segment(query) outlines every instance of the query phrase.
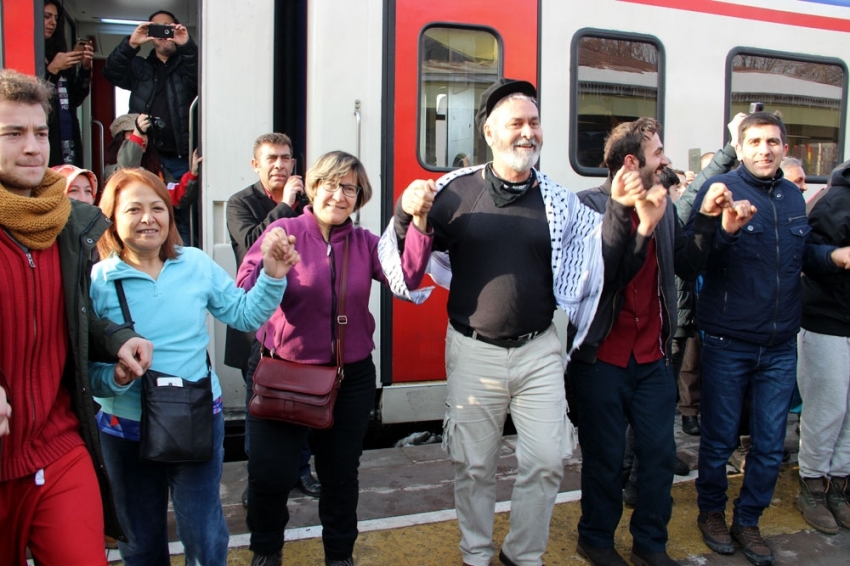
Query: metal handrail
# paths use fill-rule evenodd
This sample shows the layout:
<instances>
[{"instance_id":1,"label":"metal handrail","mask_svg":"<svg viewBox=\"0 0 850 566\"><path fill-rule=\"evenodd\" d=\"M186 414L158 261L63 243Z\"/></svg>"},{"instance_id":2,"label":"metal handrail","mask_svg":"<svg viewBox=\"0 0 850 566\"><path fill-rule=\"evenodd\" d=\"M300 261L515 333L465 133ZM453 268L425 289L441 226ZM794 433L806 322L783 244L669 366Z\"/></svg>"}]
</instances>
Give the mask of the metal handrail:
<instances>
[{"instance_id":1,"label":"metal handrail","mask_svg":"<svg viewBox=\"0 0 850 566\"><path fill-rule=\"evenodd\" d=\"M103 178L105 169L105 131L103 123L95 119L91 119L91 124L98 127L100 131L99 142L100 167L98 179L99 179L101 184L105 184L105 179Z\"/></svg>"},{"instance_id":2,"label":"metal handrail","mask_svg":"<svg viewBox=\"0 0 850 566\"><path fill-rule=\"evenodd\" d=\"M361 130L362 120L360 108L361 106L361 101L356 98L354 106L354 113L356 126L355 129L355 157L359 160L361 160ZM354 224L359 227L360 223L360 211L359 208L355 215Z\"/></svg>"},{"instance_id":3,"label":"metal handrail","mask_svg":"<svg viewBox=\"0 0 850 566\"><path fill-rule=\"evenodd\" d=\"M196 96L190 105L189 110L189 121L188 160L191 171L192 161L192 157L194 153L194 133L195 129L194 118L194 111L198 104L199 100L199 96ZM189 246L193 247L195 246L194 237L195 232L194 227L194 217L195 203L192 203L189 208Z\"/></svg>"}]
</instances>

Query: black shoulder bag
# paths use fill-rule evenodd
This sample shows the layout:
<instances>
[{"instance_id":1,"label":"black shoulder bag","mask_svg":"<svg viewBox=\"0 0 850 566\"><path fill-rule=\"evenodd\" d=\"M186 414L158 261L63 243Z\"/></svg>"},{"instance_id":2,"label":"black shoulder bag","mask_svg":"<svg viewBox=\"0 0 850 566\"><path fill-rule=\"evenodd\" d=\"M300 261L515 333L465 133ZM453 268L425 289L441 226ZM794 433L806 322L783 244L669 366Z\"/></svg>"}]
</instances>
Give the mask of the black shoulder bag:
<instances>
[{"instance_id":1,"label":"black shoulder bag","mask_svg":"<svg viewBox=\"0 0 850 566\"><path fill-rule=\"evenodd\" d=\"M140 378L142 382L142 409L139 454L139 459L143 461L165 463L199 463L211 460L213 453L213 401L212 397L210 360L207 352L207 376L195 382L150 369ZM116 279L115 284L125 323L132 329L133 323L121 281Z\"/></svg>"}]
</instances>

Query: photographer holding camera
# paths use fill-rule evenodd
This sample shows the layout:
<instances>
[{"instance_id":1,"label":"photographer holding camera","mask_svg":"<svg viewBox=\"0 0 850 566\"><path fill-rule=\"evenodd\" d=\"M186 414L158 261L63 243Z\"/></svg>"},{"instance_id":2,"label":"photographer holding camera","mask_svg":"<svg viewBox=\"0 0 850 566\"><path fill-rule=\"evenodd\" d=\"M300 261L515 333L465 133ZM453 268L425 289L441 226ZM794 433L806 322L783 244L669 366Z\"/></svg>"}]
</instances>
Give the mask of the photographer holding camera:
<instances>
[{"instance_id":1,"label":"photographer holding camera","mask_svg":"<svg viewBox=\"0 0 850 566\"><path fill-rule=\"evenodd\" d=\"M198 48L184 27L171 12L160 10L151 15L149 21L141 24L113 50L107 59L103 72L104 77L115 86L131 91L129 106L129 112L159 117L162 121L161 127L156 128L155 144L162 164L175 178L179 178L189 170L189 108L197 94L198 80ZM151 41L153 48L147 57L136 57L141 47Z\"/></svg>"},{"instance_id":2,"label":"photographer holding camera","mask_svg":"<svg viewBox=\"0 0 850 566\"><path fill-rule=\"evenodd\" d=\"M106 165L104 173L107 180L117 169L142 167L160 177L168 187L176 217L178 211L187 209L196 201L198 192L198 173L201 160L196 149L192 157L191 170L184 173L178 181L164 165L154 142L162 127L162 118L141 114L126 114L115 119L109 128L113 138L105 153L105 161ZM178 223L178 230L185 244L188 245L188 227Z\"/></svg>"}]
</instances>

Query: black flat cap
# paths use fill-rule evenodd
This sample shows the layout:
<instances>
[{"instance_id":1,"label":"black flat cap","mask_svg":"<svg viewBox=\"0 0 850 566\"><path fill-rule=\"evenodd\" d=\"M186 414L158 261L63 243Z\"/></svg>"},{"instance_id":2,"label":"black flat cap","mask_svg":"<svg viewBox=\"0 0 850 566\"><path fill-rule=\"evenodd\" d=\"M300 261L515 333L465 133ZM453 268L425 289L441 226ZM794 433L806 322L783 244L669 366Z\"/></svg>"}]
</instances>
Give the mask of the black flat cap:
<instances>
[{"instance_id":1,"label":"black flat cap","mask_svg":"<svg viewBox=\"0 0 850 566\"><path fill-rule=\"evenodd\" d=\"M536 88L530 83L526 81L503 78L499 78L496 82L485 90L480 97L479 108L475 120L478 131L483 135L483 126L493 109L502 99L511 94L517 93L521 93L531 97L536 98L537 94Z\"/></svg>"}]
</instances>

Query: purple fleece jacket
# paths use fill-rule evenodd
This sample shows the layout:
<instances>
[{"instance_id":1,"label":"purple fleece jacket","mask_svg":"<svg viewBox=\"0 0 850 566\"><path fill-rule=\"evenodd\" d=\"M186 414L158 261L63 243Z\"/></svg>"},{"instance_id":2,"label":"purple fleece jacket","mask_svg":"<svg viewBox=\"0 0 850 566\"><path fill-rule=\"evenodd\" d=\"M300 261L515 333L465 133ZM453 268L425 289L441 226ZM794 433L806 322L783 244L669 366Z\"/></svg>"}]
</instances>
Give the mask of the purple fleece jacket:
<instances>
[{"instance_id":1,"label":"purple fleece jacket","mask_svg":"<svg viewBox=\"0 0 850 566\"><path fill-rule=\"evenodd\" d=\"M364 229L355 227L350 220L330 230L330 244L325 242L311 208L307 207L302 216L280 219L272 223L248 251L238 272L237 285L248 290L254 285L262 266L261 244L269 230L279 226L296 238L295 246L302 259L287 274L287 290L280 306L257 332L257 338L280 358L307 364L330 364L334 362L332 351L332 327L335 323L332 314L339 290L344 240L350 235L350 252L347 288L346 314L348 322L345 332L344 363L350 363L366 359L375 347L373 339L375 321L369 310L369 298L373 279L386 284L377 253L379 237ZM433 236L424 234L411 224L405 243L402 263L405 280L411 289L419 286L429 261Z\"/></svg>"}]
</instances>

